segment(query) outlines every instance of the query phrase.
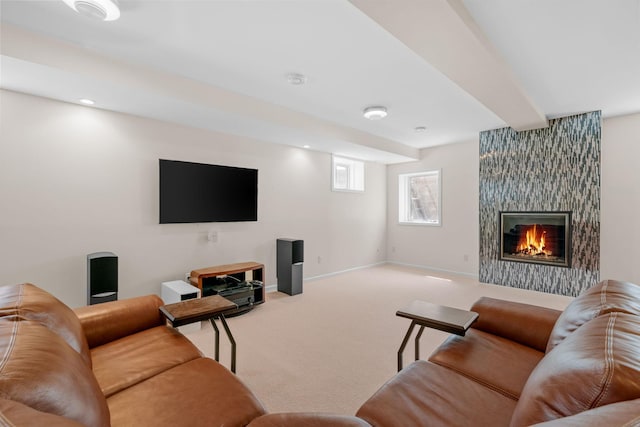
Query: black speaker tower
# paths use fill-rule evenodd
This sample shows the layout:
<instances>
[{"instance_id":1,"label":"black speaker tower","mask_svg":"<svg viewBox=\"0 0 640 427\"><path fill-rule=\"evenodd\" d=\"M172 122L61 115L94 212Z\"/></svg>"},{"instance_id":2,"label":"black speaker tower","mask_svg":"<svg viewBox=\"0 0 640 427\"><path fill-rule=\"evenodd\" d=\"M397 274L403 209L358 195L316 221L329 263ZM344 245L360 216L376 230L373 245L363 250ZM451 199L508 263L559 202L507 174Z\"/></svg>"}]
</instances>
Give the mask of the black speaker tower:
<instances>
[{"instance_id":1,"label":"black speaker tower","mask_svg":"<svg viewBox=\"0 0 640 427\"><path fill-rule=\"evenodd\" d=\"M304 240L280 238L277 242L277 288L279 292L283 292L290 295L294 295L302 293L303 266L304 256Z\"/></svg>"},{"instance_id":2,"label":"black speaker tower","mask_svg":"<svg viewBox=\"0 0 640 427\"><path fill-rule=\"evenodd\" d=\"M117 300L118 284L118 258L114 253L108 252L98 252L87 255L87 304L90 305Z\"/></svg>"}]
</instances>

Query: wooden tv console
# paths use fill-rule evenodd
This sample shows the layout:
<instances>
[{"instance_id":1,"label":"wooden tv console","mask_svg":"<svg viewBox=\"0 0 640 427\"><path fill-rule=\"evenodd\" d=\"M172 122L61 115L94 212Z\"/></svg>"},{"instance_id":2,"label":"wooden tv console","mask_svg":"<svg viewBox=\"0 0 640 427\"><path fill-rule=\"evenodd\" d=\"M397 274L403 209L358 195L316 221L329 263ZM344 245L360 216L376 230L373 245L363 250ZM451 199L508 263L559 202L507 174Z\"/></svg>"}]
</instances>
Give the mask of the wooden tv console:
<instances>
[{"instance_id":1,"label":"wooden tv console","mask_svg":"<svg viewBox=\"0 0 640 427\"><path fill-rule=\"evenodd\" d=\"M248 305L239 305L238 309L230 313L225 313L226 316L243 313L252 309L254 305L260 304L265 301L264 270L264 265L256 262L244 262L239 263L215 266L194 270L190 272L190 281L192 285L198 287L201 291L201 296L206 296L207 286L207 282L221 276L231 276L241 281L245 281L256 280L264 283L262 287L254 289L253 300L252 304Z\"/></svg>"}]
</instances>

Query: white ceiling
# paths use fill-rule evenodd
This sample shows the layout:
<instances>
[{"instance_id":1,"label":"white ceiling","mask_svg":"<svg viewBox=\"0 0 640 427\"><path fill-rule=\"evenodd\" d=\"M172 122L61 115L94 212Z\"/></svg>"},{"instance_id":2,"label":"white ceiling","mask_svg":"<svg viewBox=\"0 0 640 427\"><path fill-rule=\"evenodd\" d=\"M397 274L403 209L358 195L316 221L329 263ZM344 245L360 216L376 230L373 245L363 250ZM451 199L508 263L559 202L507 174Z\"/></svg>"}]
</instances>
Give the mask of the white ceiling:
<instances>
[{"instance_id":1,"label":"white ceiling","mask_svg":"<svg viewBox=\"0 0 640 427\"><path fill-rule=\"evenodd\" d=\"M0 87L77 104L79 98L95 99L96 107L249 137L257 140L299 146L384 163L395 163L419 158L421 148L473 139L482 130L510 126L520 130L545 126L548 118L601 109L605 117L640 112L640 0L183 0L120 0L122 15L116 22L98 22L77 14L61 1L1 0ZM370 105L386 105L390 115L381 121L364 120L361 110ZM292 72L303 73L308 79L304 86L291 86L285 77ZM417 126L427 126L427 132L414 132Z\"/></svg>"}]
</instances>

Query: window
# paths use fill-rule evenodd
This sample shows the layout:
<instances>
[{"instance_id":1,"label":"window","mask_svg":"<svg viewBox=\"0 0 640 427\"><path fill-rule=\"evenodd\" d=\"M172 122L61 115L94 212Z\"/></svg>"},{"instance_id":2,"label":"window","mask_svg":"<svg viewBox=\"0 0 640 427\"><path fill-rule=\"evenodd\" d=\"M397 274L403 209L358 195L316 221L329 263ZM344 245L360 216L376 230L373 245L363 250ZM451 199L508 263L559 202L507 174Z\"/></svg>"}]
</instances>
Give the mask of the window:
<instances>
[{"instance_id":1,"label":"window","mask_svg":"<svg viewBox=\"0 0 640 427\"><path fill-rule=\"evenodd\" d=\"M440 177L441 173L439 170L409 174L403 174L399 175L399 223L410 224L441 225L441 182Z\"/></svg>"},{"instance_id":2,"label":"window","mask_svg":"<svg viewBox=\"0 0 640 427\"><path fill-rule=\"evenodd\" d=\"M335 156L333 156L332 165L332 189L335 191L355 191L364 192L364 162L362 161Z\"/></svg>"}]
</instances>

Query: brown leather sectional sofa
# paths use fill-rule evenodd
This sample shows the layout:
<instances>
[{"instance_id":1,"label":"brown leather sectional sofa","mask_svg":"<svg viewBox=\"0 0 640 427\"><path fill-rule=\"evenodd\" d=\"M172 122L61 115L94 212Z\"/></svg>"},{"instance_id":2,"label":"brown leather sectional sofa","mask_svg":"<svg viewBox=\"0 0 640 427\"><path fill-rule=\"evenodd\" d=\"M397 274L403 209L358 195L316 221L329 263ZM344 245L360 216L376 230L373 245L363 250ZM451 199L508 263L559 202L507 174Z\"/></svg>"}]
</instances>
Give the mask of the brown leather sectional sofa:
<instances>
[{"instance_id":1,"label":"brown leather sectional sofa","mask_svg":"<svg viewBox=\"0 0 640 427\"><path fill-rule=\"evenodd\" d=\"M479 314L479 319L464 337L451 336L427 360L416 361L397 374L360 407L355 417L318 418L315 414L267 414L253 421L250 427L273 427L285 425L406 427L419 426L504 426L585 427L640 426L640 286L616 281L605 281L593 287L576 299L562 312L535 306L487 298L480 299L471 309Z\"/></svg>"},{"instance_id":2,"label":"brown leather sectional sofa","mask_svg":"<svg viewBox=\"0 0 640 427\"><path fill-rule=\"evenodd\" d=\"M301 413L267 414L255 396L232 374L216 362L206 358L184 337L164 323L157 309L162 303L158 297L148 296L82 308L73 311L47 293L32 285L0 287L0 425L31 426L106 426L110 425L231 426L271 427L282 426L405 427L418 426L640 426L640 285L606 280L574 300L564 312L483 297L471 309L481 315L465 337L452 336L426 360L416 361L401 371L364 403L355 416Z\"/></svg>"},{"instance_id":3,"label":"brown leather sectional sofa","mask_svg":"<svg viewBox=\"0 0 640 427\"><path fill-rule=\"evenodd\" d=\"M264 408L249 389L233 374L212 359L205 358L193 344L176 330L167 326L159 311L162 300L154 295L84 307L75 312L48 293L30 284L0 287L0 425L57 427L66 426L243 426L264 413Z\"/></svg>"}]
</instances>

